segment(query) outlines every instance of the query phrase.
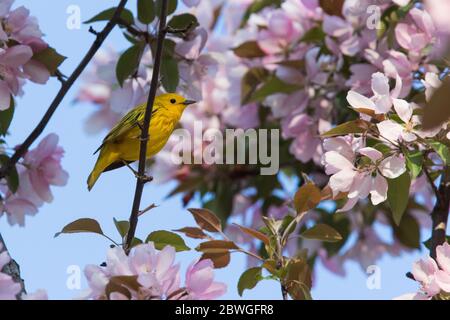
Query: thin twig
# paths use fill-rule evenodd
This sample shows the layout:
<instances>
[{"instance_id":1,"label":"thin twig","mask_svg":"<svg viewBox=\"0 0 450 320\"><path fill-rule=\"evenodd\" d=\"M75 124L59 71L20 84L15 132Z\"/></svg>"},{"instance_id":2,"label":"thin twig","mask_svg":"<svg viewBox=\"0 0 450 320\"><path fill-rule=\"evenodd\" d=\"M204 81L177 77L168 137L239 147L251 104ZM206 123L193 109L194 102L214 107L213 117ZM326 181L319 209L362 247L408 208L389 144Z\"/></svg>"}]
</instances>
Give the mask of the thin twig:
<instances>
[{"instance_id":1,"label":"thin twig","mask_svg":"<svg viewBox=\"0 0 450 320\"><path fill-rule=\"evenodd\" d=\"M21 145L17 148L15 152L8 162L0 169L0 179L5 177L14 166L25 153L32 144L41 134L47 125L56 110L68 92L94 56L112 30L118 22L120 15L128 0L121 0L112 18L106 25L102 31L96 34L96 38L88 51L80 63L73 72L68 79L62 82L62 86L39 123Z\"/></svg>"},{"instance_id":2,"label":"thin twig","mask_svg":"<svg viewBox=\"0 0 450 320\"><path fill-rule=\"evenodd\" d=\"M144 186L147 181L143 178L145 175L146 155L147 151L147 144L150 138L149 134L149 130L153 107L154 102L158 86L159 76L159 72L161 63L164 39L166 34L167 6L167 0L163 0L161 3L161 7L155 57L154 60L152 77L148 99L144 118L144 122L141 134L139 161L135 192L132 208L129 220L130 226L124 246L124 248L127 252L131 249L131 245L134 238L138 221L143 190Z\"/></svg>"}]
</instances>

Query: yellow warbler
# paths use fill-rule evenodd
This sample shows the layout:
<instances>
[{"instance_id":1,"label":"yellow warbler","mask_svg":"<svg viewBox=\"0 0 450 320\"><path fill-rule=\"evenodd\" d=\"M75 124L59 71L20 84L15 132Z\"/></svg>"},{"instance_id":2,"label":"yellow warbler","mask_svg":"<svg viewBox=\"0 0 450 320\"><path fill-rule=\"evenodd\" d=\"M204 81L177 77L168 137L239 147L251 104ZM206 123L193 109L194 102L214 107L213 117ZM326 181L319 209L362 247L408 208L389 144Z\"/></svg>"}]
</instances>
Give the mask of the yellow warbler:
<instances>
[{"instance_id":1,"label":"yellow warbler","mask_svg":"<svg viewBox=\"0 0 450 320\"><path fill-rule=\"evenodd\" d=\"M100 153L94 168L88 178L88 189L91 190L101 173L119 168L135 161L139 159L141 128L143 126L146 104L141 104L128 112L112 129L105 138L102 144L94 154L100 151ZM186 106L195 102L176 94L163 94L155 98L149 132L150 138L147 144L147 151L146 155L147 159L155 155L163 148L176 126Z\"/></svg>"}]
</instances>

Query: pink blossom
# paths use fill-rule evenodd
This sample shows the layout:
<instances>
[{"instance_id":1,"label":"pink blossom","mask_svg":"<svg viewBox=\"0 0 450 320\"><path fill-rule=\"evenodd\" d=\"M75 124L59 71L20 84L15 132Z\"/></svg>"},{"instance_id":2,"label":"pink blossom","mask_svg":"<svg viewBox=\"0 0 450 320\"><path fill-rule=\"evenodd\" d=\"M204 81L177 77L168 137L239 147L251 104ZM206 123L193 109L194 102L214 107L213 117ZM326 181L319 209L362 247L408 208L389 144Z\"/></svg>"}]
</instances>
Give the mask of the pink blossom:
<instances>
[{"instance_id":1,"label":"pink blossom","mask_svg":"<svg viewBox=\"0 0 450 320\"><path fill-rule=\"evenodd\" d=\"M188 268L186 274L186 289L188 293L188 299L195 300L211 300L221 296L225 293L227 288L225 284L220 282L214 282L214 271L212 260L207 259L197 262L193 262Z\"/></svg>"},{"instance_id":2,"label":"pink blossom","mask_svg":"<svg viewBox=\"0 0 450 320\"><path fill-rule=\"evenodd\" d=\"M396 38L398 42L404 49L408 50L409 55L413 58L417 58L422 55L422 50L427 46L432 43L435 30L433 22L429 14L425 11L413 7L409 12L406 22L397 24L395 31Z\"/></svg>"},{"instance_id":3,"label":"pink blossom","mask_svg":"<svg viewBox=\"0 0 450 320\"><path fill-rule=\"evenodd\" d=\"M348 141L342 138L331 138L326 140L324 147L326 151L323 156L323 162L325 166L326 173L331 175L329 184L335 196L340 192L348 192L348 201L340 211L347 211L351 209L359 199L365 199L370 193L372 203L376 205L386 200L388 186L386 178L393 179L403 174L406 170L404 158L395 155L384 158L382 152L370 147L358 148L357 152L360 156L364 156L370 161L369 164L361 164L356 168L354 164L357 155Z\"/></svg>"},{"instance_id":4,"label":"pink blossom","mask_svg":"<svg viewBox=\"0 0 450 320\"><path fill-rule=\"evenodd\" d=\"M450 245L446 242L436 247L436 260L428 256L414 263L413 262L412 273L415 280L420 283L419 293L403 295L397 299L430 299L441 292L450 293Z\"/></svg>"},{"instance_id":5,"label":"pink blossom","mask_svg":"<svg viewBox=\"0 0 450 320\"><path fill-rule=\"evenodd\" d=\"M64 151L58 144L59 137L55 134L48 134L39 144L36 149L34 149L27 153L24 158L24 163L28 169L26 173L30 176L30 181L35 192L44 202L51 202L53 199L50 189L50 185L61 186L66 185L68 178L67 172L63 170L60 163L64 153Z\"/></svg>"},{"instance_id":6,"label":"pink blossom","mask_svg":"<svg viewBox=\"0 0 450 320\"><path fill-rule=\"evenodd\" d=\"M450 19L448 19L448 12L450 12L450 1L444 0L426 0L425 3L426 10L430 15L433 22L435 24L438 31L445 34L450 34Z\"/></svg>"},{"instance_id":7,"label":"pink blossom","mask_svg":"<svg viewBox=\"0 0 450 320\"><path fill-rule=\"evenodd\" d=\"M33 293L23 294L21 298L23 300L48 300L48 295L46 291L47 290L40 289Z\"/></svg>"},{"instance_id":8,"label":"pink blossom","mask_svg":"<svg viewBox=\"0 0 450 320\"><path fill-rule=\"evenodd\" d=\"M193 7L198 5L199 4L201 0L183 0L183 3L188 7Z\"/></svg>"},{"instance_id":9,"label":"pink blossom","mask_svg":"<svg viewBox=\"0 0 450 320\"><path fill-rule=\"evenodd\" d=\"M441 86L442 82L440 79L438 74L430 72L426 72L424 80L420 80L425 87L425 92L426 100L429 101L434 93L436 89L437 89Z\"/></svg>"},{"instance_id":10,"label":"pink blossom","mask_svg":"<svg viewBox=\"0 0 450 320\"><path fill-rule=\"evenodd\" d=\"M6 27L4 29L8 35L9 38L14 40L22 44L30 46L33 50L33 52L38 52L46 48L47 44L41 39L43 35L39 28L37 20L35 17L30 16L29 10L22 6L8 13L4 18L4 23Z\"/></svg>"},{"instance_id":11,"label":"pink blossom","mask_svg":"<svg viewBox=\"0 0 450 320\"><path fill-rule=\"evenodd\" d=\"M372 98L368 98L352 90L349 91L347 95L347 100L352 107L356 109L368 109L373 111L377 114L384 114L390 111L392 106L392 94L390 91L388 78L383 74L379 72L372 74L371 86L373 94Z\"/></svg>"},{"instance_id":12,"label":"pink blossom","mask_svg":"<svg viewBox=\"0 0 450 320\"><path fill-rule=\"evenodd\" d=\"M204 260L200 262L191 264L186 274L185 289L185 294L180 293L176 294L180 288L179 264L175 264L175 248L166 245L161 251L157 251L152 242L135 246L127 256L121 247L115 247L108 250L105 266L101 267L93 265L86 266L85 273L90 288L83 294L83 298L121 300L130 299L121 293L115 291L107 298L105 290L111 278L119 276L129 276L136 277L138 288L128 288L132 299L142 300L153 299L213 299L225 293L225 287L220 283L213 281L213 269L211 260Z\"/></svg>"},{"instance_id":13,"label":"pink blossom","mask_svg":"<svg viewBox=\"0 0 450 320\"><path fill-rule=\"evenodd\" d=\"M18 224L24 227L26 215L33 215L37 213L38 209L45 202L51 202L53 197L49 186L64 186L67 182L68 178L68 174L61 166L61 161L64 151L58 144L58 136L55 134L48 134L39 144L36 148L30 151L25 155L22 163L16 166L19 176L19 187L16 193L13 193L5 187L2 188L3 200L0 204L0 217L4 212L7 215L8 221L11 225Z\"/></svg>"},{"instance_id":14,"label":"pink blossom","mask_svg":"<svg viewBox=\"0 0 450 320\"><path fill-rule=\"evenodd\" d=\"M2 272L1 271L5 265L9 263L10 259L9 255L7 251L3 251L4 249L1 243L0 245L0 300L16 300L16 295L21 291L21 287L19 283L14 282L13 278L9 275ZM1 11L1 5L0 7L0 13Z\"/></svg>"}]
</instances>

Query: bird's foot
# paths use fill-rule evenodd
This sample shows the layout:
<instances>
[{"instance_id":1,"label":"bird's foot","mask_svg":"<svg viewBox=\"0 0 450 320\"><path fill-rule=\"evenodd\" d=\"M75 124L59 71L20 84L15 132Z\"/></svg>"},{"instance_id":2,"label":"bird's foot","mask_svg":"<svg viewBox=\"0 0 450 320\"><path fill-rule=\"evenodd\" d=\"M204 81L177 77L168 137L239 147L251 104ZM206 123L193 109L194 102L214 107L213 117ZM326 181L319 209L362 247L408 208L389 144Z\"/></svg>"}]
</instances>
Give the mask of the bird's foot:
<instances>
[{"instance_id":1,"label":"bird's foot","mask_svg":"<svg viewBox=\"0 0 450 320\"><path fill-rule=\"evenodd\" d=\"M139 175L137 172L135 175L136 179L138 179L142 181L143 183L147 183L152 181L154 177L150 176L143 174L145 175Z\"/></svg>"}]
</instances>

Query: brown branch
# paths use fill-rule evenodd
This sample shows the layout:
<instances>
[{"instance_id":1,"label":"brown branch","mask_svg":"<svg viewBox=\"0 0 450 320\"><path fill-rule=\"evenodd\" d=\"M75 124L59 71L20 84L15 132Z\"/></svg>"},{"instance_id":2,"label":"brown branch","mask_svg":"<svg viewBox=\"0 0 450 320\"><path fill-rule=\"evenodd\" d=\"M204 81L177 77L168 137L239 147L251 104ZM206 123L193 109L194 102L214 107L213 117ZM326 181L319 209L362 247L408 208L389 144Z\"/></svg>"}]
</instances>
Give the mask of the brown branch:
<instances>
[{"instance_id":1,"label":"brown branch","mask_svg":"<svg viewBox=\"0 0 450 320\"><path fill-rule=\"evenodd\" d=\"M431 244L430 253L431 257L436 258L436 247L442 244L446 241L446 231L448 220L449 211L450 195L450 169L447 165L444 170L438 190L437 198L436 203L431 214L432 222L432 229Z\"/></svg>"},{"instance_id":2,"label":"brown branch","mask_svg":"<svg viewBox=\"0 0 450 320\"><path fill-rule=\"evenodd\" d=\"M164 39L166 34L167 6L167 0L163 0L161 3L161 7L155 57L154 60L152 78L150 88L144 119L144 123L142 127L138 171L134 198L131 212L129 220L131 222L124 247L127 252L131 249L131 245L134 238L138 221L143 190L145 183L147 182L145 178L145 171L147 147L147 143L150 139L149 130L154 101L158 87L159 79L159 72L161 63Z\"/></svg>"},{"instance_id":3,"label":"brown branch","mask_svg":"<svg viewBox=\"0 0 450 320\"><path fill-rule=\"evenodd\" d=\"M121 0L113 16L101 32L96 33L96 38L88 51L80 63L69 77L67 80L61 81L62 78L57 74L56 75L58 79L62 82L62 86L39 123L21 145L17 148L15 152L8 162L0 169L0 179L5 177L14 166L27 151L33 143L41 134L49 122L54 113L70 89L96 53L115 26L118 23L120 15L124 8L128 0Z\"/></svg>"},{"instance_id":4,"label":"brown branch","mask_svg":"<svg viewBox=\"0 0 450 320\"><path fill-rule=\"evenodd\" d=\"M11 258L9 263L6 264L1 271L2 272L11 276L14 281L20 284L21 288L21 290L17 295L17 299L21 299L22 294L25 294L26 292L25 288L24 281L21 277L20 272L20 268L16 261ZM5 252L3 251L8 251L5 243L3 238L2 237L1 232L0 235L0 253Z\"/></svg>"}]
</instances>

